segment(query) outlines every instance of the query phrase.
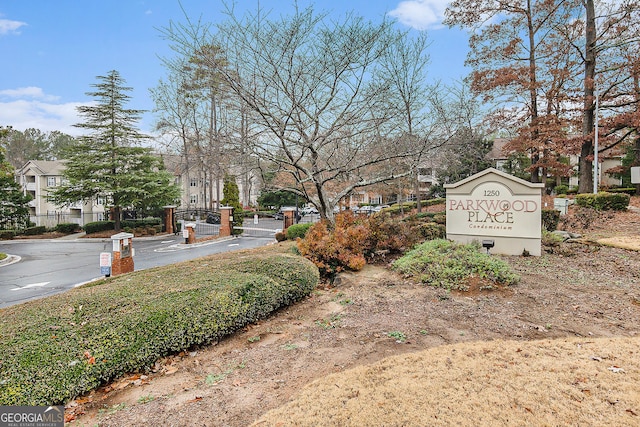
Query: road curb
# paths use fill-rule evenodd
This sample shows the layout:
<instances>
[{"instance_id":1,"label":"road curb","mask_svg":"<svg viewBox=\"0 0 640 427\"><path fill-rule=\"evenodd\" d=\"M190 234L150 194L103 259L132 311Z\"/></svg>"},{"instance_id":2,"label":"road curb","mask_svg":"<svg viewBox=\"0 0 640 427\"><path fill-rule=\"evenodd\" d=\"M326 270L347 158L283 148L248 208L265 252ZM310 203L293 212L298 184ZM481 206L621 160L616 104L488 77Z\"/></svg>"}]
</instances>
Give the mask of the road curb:
<instances>
[{"instance_id":1,"label":"road curb","mask_svg":"<svg viewBox=\"0 0 640 427\"><path fill-rule=\"evenodd\" d=\"M10 265L19 262L21 259L21 257L16 255L7 254L7 257L2 260L0 260L0 267L2 267Z\"/></svg>"}]
</instances>

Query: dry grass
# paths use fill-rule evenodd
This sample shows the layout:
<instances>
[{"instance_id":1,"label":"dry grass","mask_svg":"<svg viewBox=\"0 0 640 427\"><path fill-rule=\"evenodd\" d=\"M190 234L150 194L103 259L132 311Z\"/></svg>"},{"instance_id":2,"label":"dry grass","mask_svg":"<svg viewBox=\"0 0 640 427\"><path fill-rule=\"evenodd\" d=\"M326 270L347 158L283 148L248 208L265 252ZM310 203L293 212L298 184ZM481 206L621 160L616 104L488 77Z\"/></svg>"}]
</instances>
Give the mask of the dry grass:
<instances>
[{"instance_id":1,"label":"dry grass","mask_svg":"<svg viewBox=\"0 0 640 427\"><path fill-rule=\"evenodd\" d=\"M443 346L416 353L387 358L376 364L363 366L325 377L306 386L296 399L277 409L269 412L253 425L260 426L430 426L438 425L475 426L515 425L522 426L639 426L640 419L640 338L563 339L526 342L506 341L477 342Z\"/></svg>"},{"instance_id":2,"label":"dry grass","mask_svg":"<svg viewBox=\"0 0 640 427\"><path fill-rule=\"evenodd\" d=\"M598 239L597 241L599 244L631 250L640 251L640 236L617 236L619 237L606 238Z\"/></svg>"}]
</instances>

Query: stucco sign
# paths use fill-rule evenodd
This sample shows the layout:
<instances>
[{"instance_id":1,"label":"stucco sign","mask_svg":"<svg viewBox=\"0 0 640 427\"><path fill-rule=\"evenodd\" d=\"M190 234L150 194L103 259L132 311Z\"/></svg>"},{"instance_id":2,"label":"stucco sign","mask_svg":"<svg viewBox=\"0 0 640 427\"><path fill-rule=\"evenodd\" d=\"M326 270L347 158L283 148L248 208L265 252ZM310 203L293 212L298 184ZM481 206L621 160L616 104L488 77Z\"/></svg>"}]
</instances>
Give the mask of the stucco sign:
<instances>
[{"instance_id":1,"label":"stucco sign","mask_svg":"<svg viewBox=\"0 0 640 427\"><path fill-rule=\"evenodd\" d=\"M543 184L530 183L495 169L490 168L457 183L445 185L446 193L447 238L464 243L489 239L493 240L492 252L513 255L520 255L525 251L532 255L541 255L541 195Z\"/></svg>"}]
</instances>

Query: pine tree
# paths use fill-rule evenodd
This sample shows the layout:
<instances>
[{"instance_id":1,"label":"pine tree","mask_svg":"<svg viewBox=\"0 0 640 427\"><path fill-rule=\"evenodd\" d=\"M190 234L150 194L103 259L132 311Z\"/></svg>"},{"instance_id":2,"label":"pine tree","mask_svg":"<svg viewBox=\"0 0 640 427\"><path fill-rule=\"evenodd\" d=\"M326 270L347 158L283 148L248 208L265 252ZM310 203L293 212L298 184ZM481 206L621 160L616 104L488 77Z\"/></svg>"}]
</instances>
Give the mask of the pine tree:
<instances>
[{"instance_id":1,"label":"pine tree","mask_svg":"<svg viewBox=\"0 0 640 427\"><path fill-rule=\"evenodd\" d=\"M78 142L65 151L66 167L64 172L65 184L58 187L49 196L56 204L67 205L81 201L87 201L102 195L113 210L116 230L120 230L121 211L123 207L145 210L173 203L179 196L179 189L172 182L172 176L165 169L161 158L153 154L151 149L135 145L148 138L137 130L135 125L143 111L124 108L125 103L131 98L125 93L132 89L123 85L125 82L114 69L105 76L98 76L100 83L92 85L96 90L86 94L97 99L97 104L77 107L79 112L86 120L74 126L87 130L88 134L78 138Z\"/></svg>"},{"instance_id":2,"label":"pine tree","mask_svg":"<svg viewBox=\"0 0 640 427\"><path fill-rule=\"evenodd\" d=\"M226 175L224 179L223 193L224 197L221 204L233 207L233 227L240 227L243 225L244 215L243 208L240 202L239 195L239 189L234 176ZM241 234L235 232L234 230L234 234Z\"/></svg>"},{"instance_id":3,"label":"pine tree","mask_svg":"<svg viewBox=\"0 0 640 427\"><path fill-rule=\"evenodd\" d=\"M28 227L29 223L29 210L27 204L31 199L30 196L23 194L17 182L15 181L14 168L6 159L4 147L0 146L0 229L19 229ZM11 129L0 127L0 141L6 137Z\"/></svg>"}]
</instances>

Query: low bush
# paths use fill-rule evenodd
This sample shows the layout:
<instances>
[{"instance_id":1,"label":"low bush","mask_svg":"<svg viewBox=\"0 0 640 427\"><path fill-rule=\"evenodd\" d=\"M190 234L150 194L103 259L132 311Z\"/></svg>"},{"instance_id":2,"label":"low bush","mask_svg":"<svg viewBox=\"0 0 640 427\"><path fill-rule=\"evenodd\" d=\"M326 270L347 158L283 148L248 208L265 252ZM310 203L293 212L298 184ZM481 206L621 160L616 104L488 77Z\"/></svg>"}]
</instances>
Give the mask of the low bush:
<instances>
[{"instance_id":1,"label":"low bush","mask_svg":"<svg viewBox=\"0 0 640 427\"><path fill-rule=\"evenodd\" d=\"M318 270L312 263L301 257L285 254L252 254L239 257L192 261L101 280L65 293L3 309L0 327L0 355L0 405L46 405L61 404L110 380L127 373L146 370L160 358L172 353L216 341L246 325L261 319L277 309L308 296L319 282Z\"/></svg>"},{"instance_id":2,"label":"low bush","mask_svg":"<svg viewBox=\"0 0 640 427\"><path fill-rule=\"evenodd\" d=\"M416 226L404 221L396 221L391 219L387 216L379 215L375 215L368 218L368 236L367 243L364 249L365 259L370 257L379 251L386 251L392 253L398 253L406 250L418 242L421 238Z\"/></svg>"},{"instance_id":3,"label":"low bush","mask_svg":"<svg viewBox=\"0 0 640 427\"><path fill-rule=\"evenodd\" d=\"M313 224L311 223L301 223L295 224L287 228L286 233L286 238L289 240L295 240L298 238L304 238L309 229Z\"/></svg>"},{"instance_id":4,"label":"low bush","mask_svg":"<svg viewBox=\"0 0 640 427\"><path fill-rule=\"evenodd\" d=\"M298 240L298 248L301 254L315 263L318 267L322 276L332 280L336 273L345 270L359 270L366 264L367 260L372 258L379 252L399 253L405 250L421 240L420 226L407 221L396 221L388 215L373 215L369 216L355 215L348 210L335 216L335 224L324 221L314 224L309 230L304 239Z\"/></svg>"},{"instance_id":5,"label":"low bush","mask_svg":"<svg viewBox=\"0 0 640 427\"><path fill-rule=\"evenodd\" d=\"M392 263L392 267L401 273L418 278L424 283L445 289L468 290L469 282L475 278L484 282L483 286L491 287L495 285L511 285L519 282L519 276L511 271L510 267L503 261L495 257L482 252L479 244L464 245L442 239L425 242L417 246L402 257Z\"/></svg>"},{"instance_id":6,"label":"low bush","mask_svg":"<svg viewBox=\"0 0 640 427\"><path fill-rule=\"evenodd\" d=\"M541 212L542 229L550 232L556 230L558 226L560 219L560 211L552 209L543 209Z\"/></svg>"},{"instance_id":7,"label":"low bush","mask_svg":"<svg viewBox=\"0 0 640 427\"><path fill-rule=\"evenodd\" d=\"M331 224L325 220L315 223L308 231L304 239L298 240L298 248L301 254L311 260L319 269L322 276L331 279L339 272L347 269L356 271L362 269L366 263L365 254L369 240L368 216L357 216L348 210L335 216L335 224Z\"/></svg>"},{"instance_id":8,"label":"low bush","mask_svg":"<svg viewBox=\"0 0 640 427\"><path fill-rule=\"evenodd\" d=\"M589 207L600 211L607 210L622 211L627 209L630 201L630 196L625 193L618 193L600 192L596 194L578 194L575 199L578 206Z\"/></svg>"},{"instance_id":9,"label":"low bush","mask_svg":"<svg viewBox=\"0 0 640 427\"><path fill-rule=\"evenodd\" d=\"M636 193L636 188L634 187L630 187L628 188L612 188L607 190L608 192L613 193L623 193L628 194L633 197Z\"/></svg>"},{"instance_id":10,"label":"low bush","mask_svg":"<svg viewBox=\"0 0 640 427\"><path fill-rule=\"evenodd\" d=\"M286 233L281 231L275 233L275 237L276 241L281 242L287 240Z\"/></svg>"},{"instance_id":11,"label":"low bush","mask_svg":"<svg viewBox=\"0 0 640 427\"><path fill-rule=\"evenodd\" d=\"M555 193L559 195L560 194L567 194L569 190L569 186L567 185L561 184L563 185L557 185L554 189Z\"/></svg>"},{"instance_id":12,"label":"low bush","mask_svg":"<svg viewBox=\"0 0 640 427\"><path fill-rule=\"evenodd\" d=\"M0 240L10 240L14 239L17 234L16 230L0 230Z\"/></svg>"},{"instance_id":13,"label":"low bush","mask_svg":"<svg viewBox=\"0 0 640 427\"><path fill-rule=\"evenodd\" d=\"M98 221L96 222L90 222L84 225L85 232L88 234L110 230L115 230L115 221Z\"/></svg>"},{"instance_id":14,"label":"low bush","mask_svg":"<svg viewBox=\"0 0 640 427\"><path fill-rule=\"evenodd\" d=\"M3 259L7 258L7 254L3 253L0 253L0 260L5 260Z\"/></svg>"},{"instance_id":15,"label":"low bush","mask_svg":"<svg viewBox=\"0 0 640 427\"><path fill-rule=\"evenodd\" d=\"M55 230L56 231L69 234L77 232L81 230L81 228L79 224L73 223L61 223L56 225Z\"/></svg>"},{"instance_id":16,"label":"low bush","mask_svg":"<svg viewBox=\"0 0 640 427\"><path fill-rule=\"evenodd\" d=\"M433 222L429 222L421 225L419 231L420 229L420 234L425 240L429 240L442 239L446 238L446 225L440 224Z\"/></svg>"},{"instance_id":17,"label":"low bush","mask_svg":"<svg viewBox=\"0 0 640 427\"><path fill-rule=\"evenodd\" d=\"M161 224L161 218L154 218L150 218L130 220L121 220L121 228L130 228L134 229L139 228L143 228L155 226Z\"/></svg>"},{"instance_id":18,"label":"low bush","mask_svg":"<svg viewBox=\"0 0 640 427\"><path fill-rule=\"evenodd\" d=\"M28 236L44 234L47 230L45 226L35 226L24 229L22 232L23 235L27 235Z\"/></svg>"}]
</instances>

